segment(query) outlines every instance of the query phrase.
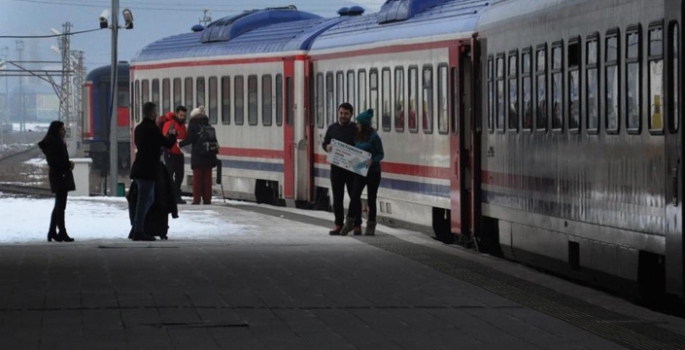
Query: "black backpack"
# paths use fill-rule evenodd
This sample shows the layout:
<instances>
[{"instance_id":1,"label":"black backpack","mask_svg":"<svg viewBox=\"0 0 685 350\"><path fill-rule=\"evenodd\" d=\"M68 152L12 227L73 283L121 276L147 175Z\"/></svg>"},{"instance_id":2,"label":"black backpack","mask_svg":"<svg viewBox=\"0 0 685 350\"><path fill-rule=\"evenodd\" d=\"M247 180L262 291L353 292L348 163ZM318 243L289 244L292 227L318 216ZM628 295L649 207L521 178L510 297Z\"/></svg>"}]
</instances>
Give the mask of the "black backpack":
<instances>
[{"instance_id":1,"label":"black backpack","mask_svg":"<svg viewBox=\"0 0 685 350\"><path fill-rule=\"evenodd\" d=\"M199 153L205 155L217 155L219 152L219 146L218 141L216 137L216 132L214 127L210 124L206 124L201 126L198 141L200 145L200 149Z\"/></svg>"}]
</instances>

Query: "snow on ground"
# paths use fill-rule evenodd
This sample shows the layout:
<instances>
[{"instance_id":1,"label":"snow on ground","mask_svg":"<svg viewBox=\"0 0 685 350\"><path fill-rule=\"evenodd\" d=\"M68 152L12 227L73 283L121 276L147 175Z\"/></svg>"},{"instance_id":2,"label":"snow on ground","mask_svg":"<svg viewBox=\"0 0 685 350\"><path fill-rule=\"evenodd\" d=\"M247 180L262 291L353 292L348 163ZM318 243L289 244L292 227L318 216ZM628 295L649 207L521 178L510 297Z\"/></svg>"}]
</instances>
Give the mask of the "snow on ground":
<instances>
[{"instance_id":1,"label":"snow on ground","mask_svg":"<svg viewBox=\"0 0 685 350\"><path fill-rule=\"evenodd\" d=\"M130 228L126 198L86 197L69 197L65 218L68 234L79 241L94 240L119 240L126 241ZM0 227L0 244L46 242L46 238L51 214L54 204L54 199L44 198L39 199L12 196L0 194L0 211L6 219ZM202 206L197 209L187 210L180 208L178 219L169 219L169 236L172 240L175 236L183 239L216 238L243 234L253 230L254 226L236 224L220 212L220 207Z\"/></svg>"},{"instance_id":2,"label":"snow on ground","mask_svg":"<svg viewBox=\"0 0 685 350\"><path fill-rule=\"evenodd\" d=\"M46 131L49 127L50 123L49 122L47 123L25 123L25 127L27 131ZM20 131L20 123L13 123L12 125L13 127L13 131Z\"/></svg>"},{"instance_id":3,"label":"snow on ground","mask_svg":"<svg viewBox=\"0 0 685 350\"><path fill-rule=\"evenodd\" d=\"M47 166L47 162L45 158L34 158L24 162L24 164L44 167L42 166Z\"/></svg>"}]
</instances>

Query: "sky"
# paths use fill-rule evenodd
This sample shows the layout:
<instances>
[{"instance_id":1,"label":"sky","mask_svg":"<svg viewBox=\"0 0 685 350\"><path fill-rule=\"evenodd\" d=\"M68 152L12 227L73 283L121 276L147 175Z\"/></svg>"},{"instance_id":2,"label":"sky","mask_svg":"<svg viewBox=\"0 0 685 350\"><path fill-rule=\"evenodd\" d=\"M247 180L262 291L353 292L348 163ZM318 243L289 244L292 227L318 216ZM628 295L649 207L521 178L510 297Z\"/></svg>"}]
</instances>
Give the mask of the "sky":
<instances>
[{"instance_id":1,"label":"sky","mask_svg":"<svg viewBox=\"0 0 685 350\"><path fill-rule=\"evenodd\" d=\"M384 0L238 0L231 1L221 0L120 0L120 9L128 8L132 10L134 18L134 29L119 31L118 61L128 61L141 49L148 44L162 38L186 32L202 18L204 9L209 9L213 20L237 14L245 10L294 4L301 10L310 12L326 17L335 17L339 8L357 5L364 7L369 13L378 11ZM111 0L0 0L0 36L49 35L52 27L62 32L62 25L66 22L73 23L73 32L99 28L98 18L104 9L111 9ZM108 29L94 32L74 35L70 49L84 51L88 71L111 63L111 33ZM45 39L24 39L23 60L46 61L59 61L60 56L49 49L51 45L57 45L56 37ZM7 46L10 50L8 60L18 60L15 39L0 39L0 48ZM124 22L121 15L120 22Z\"/></svg>"}]
</instances>

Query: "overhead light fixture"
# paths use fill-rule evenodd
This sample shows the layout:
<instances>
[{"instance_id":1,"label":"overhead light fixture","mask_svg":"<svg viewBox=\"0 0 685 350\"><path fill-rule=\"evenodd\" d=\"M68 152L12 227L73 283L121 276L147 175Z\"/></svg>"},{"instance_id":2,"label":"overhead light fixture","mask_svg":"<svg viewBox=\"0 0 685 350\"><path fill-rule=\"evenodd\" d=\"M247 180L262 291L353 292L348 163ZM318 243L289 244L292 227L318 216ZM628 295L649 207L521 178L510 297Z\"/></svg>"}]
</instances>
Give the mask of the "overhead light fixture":
<instances>
[{"instance_id":1,"label":"overhead light fixture","mask_svg":"<svg viewBox=\"0 0 685 350\"><path fill-rule=\"evenodd\" d=\"M59 36L63 34L54 28L51 28L50 30L54 35Z\"/></svg>"},{"instance_id":2,"label":"overhead light fixture","mask_svg":"<svg viewBox=\"0 0 685 350\"><path fill-rule=\"evenodd\" d=\"M105 29L108 28L108 23L109 11L105 9L101 14L99 18L100 27L101 29Z\"/></svg>"},{"instance_id":3,"label":"overhead light fixture","mask_svg":"<svg viewBox=\"0 0 685 350\"><path fill-rule=\"evenodd\" d=\"M50 45L52 46L50 47L52 51L60 55L62 54L58 47L54 45Z\"/></svg>"}]
</instances>

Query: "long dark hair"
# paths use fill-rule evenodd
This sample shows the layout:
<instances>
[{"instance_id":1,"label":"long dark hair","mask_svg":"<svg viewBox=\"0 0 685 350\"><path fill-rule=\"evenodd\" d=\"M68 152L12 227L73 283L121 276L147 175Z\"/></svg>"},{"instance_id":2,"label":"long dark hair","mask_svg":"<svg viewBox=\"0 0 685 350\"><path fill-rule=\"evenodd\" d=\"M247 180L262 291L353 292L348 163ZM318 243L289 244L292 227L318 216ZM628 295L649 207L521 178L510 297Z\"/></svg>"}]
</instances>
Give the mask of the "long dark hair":
<instances>
[{"instance_id":1,"label":"long dark hair","mask_svg":"<svg viewBox=\"0 0 685 350\"><path fill-rule=\"evenodd\" d=\"M366 125L360 124L361 128L361 130L357 130L355 137L355 141L360 142L368 141L372 133L375 132L375 129L369 125Z\"/></svg>"},{"instance_id":2,"label":"long dark hair","mask_svg":"<svg viewBox=\"0 0 685 350\"><path fill-rule=\"evenodd\" d=\"M57 121L52 121L49 127L46 136L42 139L45 140L52 138L56 138L60 140L62 139L60 135L60 131L64 125L64 123L60 121L56 120Z\"/></svg>"}]
</instances>

